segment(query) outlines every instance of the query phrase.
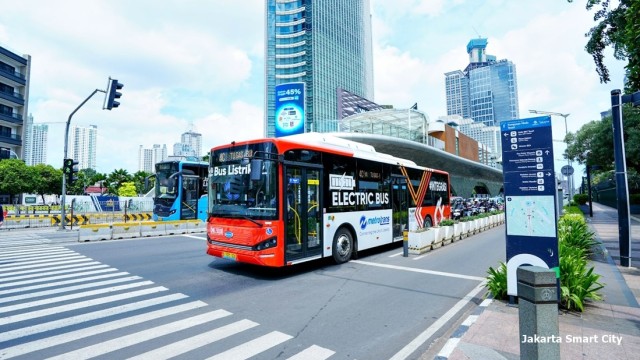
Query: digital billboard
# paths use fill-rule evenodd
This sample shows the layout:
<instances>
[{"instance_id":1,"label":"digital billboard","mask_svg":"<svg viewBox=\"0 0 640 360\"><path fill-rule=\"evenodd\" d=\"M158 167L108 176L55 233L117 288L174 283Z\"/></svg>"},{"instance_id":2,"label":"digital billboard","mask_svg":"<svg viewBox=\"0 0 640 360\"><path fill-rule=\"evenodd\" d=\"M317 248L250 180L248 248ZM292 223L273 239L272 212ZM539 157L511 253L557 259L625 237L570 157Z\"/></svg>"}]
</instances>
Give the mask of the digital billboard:
<instances>
[{"instance_id":1,"label":"digital billboard","mask_svg":"<svg viewBox=\"0 0 640 360\"><path fill-rule=\"evenodd\" d=\"M305 129L305 83L301 82L289 83L276 85L275 90L275 136L279 137L297 134L304 133Z\"/></svg>"}]
</instances>

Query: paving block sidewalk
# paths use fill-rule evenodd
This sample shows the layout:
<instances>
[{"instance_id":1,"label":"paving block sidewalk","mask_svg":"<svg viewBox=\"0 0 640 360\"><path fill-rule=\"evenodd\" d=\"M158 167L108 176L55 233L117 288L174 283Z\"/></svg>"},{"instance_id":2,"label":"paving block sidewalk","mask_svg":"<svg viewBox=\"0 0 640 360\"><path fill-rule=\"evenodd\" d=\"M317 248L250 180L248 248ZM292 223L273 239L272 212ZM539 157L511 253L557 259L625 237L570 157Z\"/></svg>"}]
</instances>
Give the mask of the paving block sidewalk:
<instances>
[{"instance_id":1,"label":"paving block sidewalk","mask_svg":"<svg viewBox=\"0 0 640 360\"><path fill-rule=\"evenodd\" d=\"M606 285L602 291L603 301L590 302L582 313L559 310L559 330L561 359L638 359L640 355L640 278L640 221L637 216L632 216L630 233L631 245L631 267L618 267L619 259L618 225L616 209L594 203L594 218L586 217L601 246L600 250L591 262L596 272L602 276L600 281ZM454 349L439 354L436 359L462 360L467 359L520 359L519 319L518 307L510 305L506 302L493 300L477 314L469 315L467 330L456 340Z\"/></svg>"}]
</instances>

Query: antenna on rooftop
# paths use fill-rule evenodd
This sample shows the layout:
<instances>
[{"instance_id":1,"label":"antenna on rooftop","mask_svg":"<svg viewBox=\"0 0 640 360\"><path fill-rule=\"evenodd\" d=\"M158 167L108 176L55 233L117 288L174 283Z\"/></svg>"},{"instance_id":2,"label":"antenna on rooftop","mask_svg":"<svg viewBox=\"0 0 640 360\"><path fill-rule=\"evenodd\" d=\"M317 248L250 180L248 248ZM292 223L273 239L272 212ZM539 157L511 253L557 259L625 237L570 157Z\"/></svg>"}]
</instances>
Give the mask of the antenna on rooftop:
<instances>
[{"instance_id":1,"label":"antenna on rooftop","mask_svg":"<svg viewBox=\"0 0 640 360\"><path fill-rule=\"evenodd\" d=\"M482 38L481 34L478 32L474 26L472 26L473 31L477 34L478 38Z\"/></svg>"}]
</instances>

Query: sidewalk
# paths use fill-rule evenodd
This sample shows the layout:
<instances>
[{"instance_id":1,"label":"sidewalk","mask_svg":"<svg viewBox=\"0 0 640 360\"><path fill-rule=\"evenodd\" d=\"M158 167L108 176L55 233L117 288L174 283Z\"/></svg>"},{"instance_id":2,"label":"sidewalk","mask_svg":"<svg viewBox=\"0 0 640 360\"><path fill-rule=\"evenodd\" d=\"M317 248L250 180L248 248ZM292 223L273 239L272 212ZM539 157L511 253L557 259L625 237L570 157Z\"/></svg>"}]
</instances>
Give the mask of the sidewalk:
<instances>
[{"instance_id":1,"label":"sidewalk","mask_svg":"<svg viewBox=\"0 0 640 360\"><path fill-rule=\"evenodd\" d=\"M593 207L593 218L585 217L601 246L601 251L591 262L595 272L601 275L600 282L606 285L601 291L604 300L588 304L583 313L567 312L562 310L559 312L560 350L562 359L638 359L640 351L640 219L636 214L631 217L631 267L625 268L618 266L619 261L618 228L617 210L594 202ZM509 306L506 301L484 301L462 324L445 345L436 358L457 360L468 359L520 359L519 318L517 306Z\"/></svg>"}]
</instances>

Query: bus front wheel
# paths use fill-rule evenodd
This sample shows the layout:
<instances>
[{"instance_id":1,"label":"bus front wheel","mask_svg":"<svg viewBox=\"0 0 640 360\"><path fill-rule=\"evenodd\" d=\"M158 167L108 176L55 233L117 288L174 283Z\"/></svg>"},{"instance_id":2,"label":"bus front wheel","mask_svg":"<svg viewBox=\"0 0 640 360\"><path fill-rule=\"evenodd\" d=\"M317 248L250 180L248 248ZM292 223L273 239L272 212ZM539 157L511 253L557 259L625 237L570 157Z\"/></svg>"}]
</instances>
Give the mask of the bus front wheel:
<instances>
[{"instance_id":1,"label":"bus front wheel","mask_svg":"<svg viewBox=\"0 0 640 360\"><path fill-rule=\"evenodd\" d=\"M332 248L333 257L336 263L341 264L349 261L352 255L354 246L354 242L353 237L350 231L344 228L340 228L336 233L334 237L333 244L333 250Z\"/></svg>"},{"instance_id":2,"label":"bus front wheel","mask_svg":"<svg viewBox=\"0 0 640 360\"><path fill-rule=\"evenodd\" d=\"M424 220L424 228L429 228L433 226L433 224L432 220L430 216L426 216Z\"/></svg>"}]
</instances>

